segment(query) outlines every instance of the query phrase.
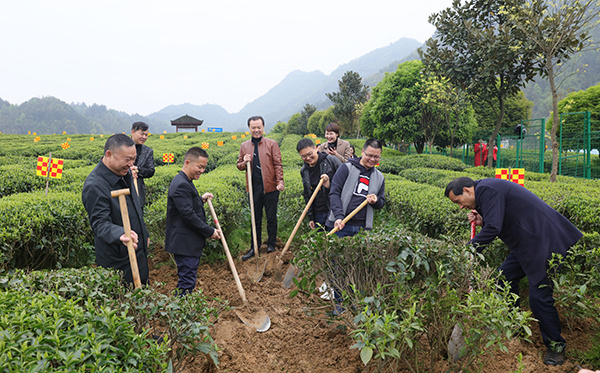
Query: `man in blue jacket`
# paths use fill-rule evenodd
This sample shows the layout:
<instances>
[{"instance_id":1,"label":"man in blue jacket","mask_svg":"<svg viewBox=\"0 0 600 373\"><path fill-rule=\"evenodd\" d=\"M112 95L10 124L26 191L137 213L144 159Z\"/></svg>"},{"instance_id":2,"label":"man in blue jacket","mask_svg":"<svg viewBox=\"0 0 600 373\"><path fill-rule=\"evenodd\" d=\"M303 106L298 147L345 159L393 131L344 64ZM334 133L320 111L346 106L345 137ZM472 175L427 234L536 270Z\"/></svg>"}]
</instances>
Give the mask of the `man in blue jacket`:
<instances>
[{"instance_id":1,"label":"man in blue jacket","mask_svg":"<svg viewBox=\"0 0 600 373\"><path fill-rule=\"evenodd\" d=\"M562 215L525 188L515 183L498 179L485 179L474 181L467 177L462 177L449 182L444 193L452 202L458 204L461 209L469 209L468 218L470 222L475 221L476 225L482 226L481 231L469 242L480 252L498 236L509 248L510 252L500 269L511 287L511 292L519 294L519 281L527 275L529 283L529 301L532 312L538 320L543 341L547 348L547 353L544 359L545 365L562 365L565 359L564 352L566 341L561 335L561 326L557 310L554 305L553 292L548 276L549 261L554 253L565 256L568 249L582 237L582 233Z\"/></svg>"},{"instance_id":2,"label":"man in blue jacket","mask_svg":"<svg viewBox=\"0 0 600 373\"><path fill-rule=\"evenodd\" d=\"M219 231L207 224L205 211L203 205L209 198L213 198L213 193L204 193L201 197L192 181L197 180L206 169L208 158L206 151L198 147L192 147L186 152L182 169L174 178L169 186L167 208L165 250L173 254L177 265L178 281L177 287L179 295L187 295L194 290L196 283L197 271L205 242L206 238L220 239Z\"/></svg>"},{"instance_id":3,"label":"man in blue jacket","mask_svg":"<svg viewBox=\"0 0 600 373\"><path fill-rule=\"evenodd\" d=\"M330 211L326 226L328 230L338 226L337 237L353 236L362 229L372 230L373 222L373 209L382 209L385 203L385 181L382 173L375 168L381 159L382 149L381 141L374 139L369 139L364 144L361 158L351 158L340 166L332 179L329 195ZM367 199L367 205L345 224L342 221L346 216Z\"/></svg>"}]
</instances>

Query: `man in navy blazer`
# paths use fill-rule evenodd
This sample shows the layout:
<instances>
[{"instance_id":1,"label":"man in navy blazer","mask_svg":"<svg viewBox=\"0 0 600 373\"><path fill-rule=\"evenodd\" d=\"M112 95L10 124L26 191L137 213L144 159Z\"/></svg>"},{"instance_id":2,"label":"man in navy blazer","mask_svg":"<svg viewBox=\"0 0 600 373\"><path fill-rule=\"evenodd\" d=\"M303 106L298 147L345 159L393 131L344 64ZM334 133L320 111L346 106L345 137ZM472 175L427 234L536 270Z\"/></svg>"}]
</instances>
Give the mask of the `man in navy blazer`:
<instances>
[{"instance_id":1,"label":"man in navy blazer","mask_svg":"<svg viewBox=\"0 0 600 373\"><path fill-rule=\"evenodd\" d=\"M174 255L178 273L178 294L182 296L191 293L195 287L198 266L206 238L220 239L219 231L207 224L205 211L203 205L209 198L213 198L213 193L206 193L200 196L192 181L199 178L206 168L208 160L208 155L205 150L198 147L192 147L186 152L182 169L174 178L169 187L168 193L166 227L165 250Z\"/></svg>"},{"instance_id":2,"label":"man in navy blazer","mask_svg":"<svg viewBox=\"0 0 600 373\"><path fill-rule=\"evenodd\" d=\"M129 188L131 193L125 196L131 231L131 235L136 251L136 256L139 273L142 284L148 284L149 270L147 260L147 251L149 239L148 231L143 219L142 207L134 187L131 170L134 164L136 157L135 143L130 137L123 134L115 134L108 138L105 144L103 158L87 177L82 190L82 202L88 214L89 221L94 234L94 242L97 265L106 268L113 268L122 272L124 283L133 284L133 276L126 244L129 240L125 235L119 200L111 197L111 191Z\"/></svg>"},{"instance_id":3,"label":"man in navy blazer","mask_svg":"<svg viewBox=\"0 0 600 373\"><path fill-rule=\"evenodd\" d=\"M510 252L500 269L511 287L511 292L519 294L519 281L527 275L529 283L529 301L532 312L538 320L543 341L547 348L547 353L544 359L545 365L561 365L564 361L565 340L561 335L561 326L557 310L554 305L553 292L548 276L549 261L554 253L565 256L568 249L582 237L582 233L567 219L524 187L509 181L497 179L485 179L474 181L467 177L461 177L449 182L444 194L461 208L472 210L468 215L469 222L475 221L476 225L483 226L480 231L470 242L479 252L498 236L509 248Z\"/></svg>"}]
</instances>

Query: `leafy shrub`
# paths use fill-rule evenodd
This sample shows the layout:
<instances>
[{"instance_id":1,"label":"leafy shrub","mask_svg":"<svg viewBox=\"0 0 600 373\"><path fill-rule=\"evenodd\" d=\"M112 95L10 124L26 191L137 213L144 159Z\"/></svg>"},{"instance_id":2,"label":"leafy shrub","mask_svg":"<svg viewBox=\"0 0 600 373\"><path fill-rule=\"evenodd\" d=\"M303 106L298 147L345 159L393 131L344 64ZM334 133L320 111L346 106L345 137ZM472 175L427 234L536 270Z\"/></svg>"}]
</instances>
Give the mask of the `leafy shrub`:
<instances>
[{"instance_id":1,"label":"leafy shrub","mask_svg":"<svg viewBox=\"0 0 600 373\"><path fill-rule=\"evenodd\" d=\"M461 173L452 171L429 168L409 168L399 172L397 175L414 182L434 186L442 189L442 193L448 183L457 177L463 176Z\"/></svg>"},{"instance_id":2,"label":"leafy shrub","mask_svg":"<svg viewBox=\"0 0 600 373\"><path fill-rule=\"evenodd\" d=\"M93 235L87 219L87 215L83 207L80 194L67 192L51 193L46 197L43 192L33 192L25 194L17 194L0 199L0 216L3 223L0 227L0 268L30 268L34 269L45 268L77 267L89 264L94 259L91 244Z\"/></svg>"},{"instance_id":3,"label":"leafy shrub","mask_svg":"<svg viewBox=\"0 0 600 373\"><path fill-rule=\"evenodd\" d=\"M466 221L466 214L460 210L444 196L443 190L438 187L411 182L392 175L386 175L386 206L387 213L416 231L434 238L455 232L457 227L464 226ZM461 235L464 230L457 230Z\"/></svg>"},{"instance_id":4,"label":"leafy shrub","mask_svg":"<svg viewBox=\"0 0 600 373\"><path fill-rule=\"evenodd\" d=\"M6 293L7 300L19 296L32 298L41 297L52 300L52 304L43 306L50 311L42 320L51 327L49 339L53 342L64 341L68 344L53 346L52 353L60 355L61 359L69 359L63 368L49 371L75 371L79 365L89 368L95 366L95 359L106 364L124 364L126 371L163 371L168 365L177 371L186 360L199 352L208 356L212 364L218 364L217 347L207 329L224 306L221 301L210 302L218 308L210 306L207 299L199 291L184 297L163 294L150 287L130 292L123 286L121 274L111 269L85 267L87 268L52 271L36 271L29 273L18 271L7 273L0 281L0 293ZM68 326L62 314L53 308L55 303L70 303L65 312L74 313L84 312L85 319L78 321L73 330L61 326ZM39 354L27 356L16 361L14 353L9 364L35 366L40 358ZM24 324L21 316L8 321L14 330ZM163 337L166 343L157 343L154 337ZM94 344L90 348L94 356L90 356L86 348L90 343ZM67 342L73 338L83 340L73 344ZM29 346L19 343L17 347L24 349ZM149 361L153 363L152 368L145 368ZM35 331L46 333L47 327ZM121 334L116 339L112 332Z\"/></svg>"},{"instance_id":5,"label":"leafy shrub","mask_svg":"<svg viewBox=\"0 0 600 373\"><path fill-rule=\"evenodd\" d=\"M512 331L524 327L531 336L528 325L531 320L528 312L522 312L512 307L513 298L507 292L501 293L496 292L498 273L495 269L478 264L481 258L460 245L432 239L404 229L387 227L343 239L326 239L323 234L309 236L297 254L297 263L308 277L318 271L325 281L342 294L347 311L355 316L352 324L348 324L357 343L353 347L360 349L363 362L367 365L373 358L380 369L397 370L400 363L407 364L412 372L434 370L434 363L445 355L446 347L454 325L458 323L462 328L466 346L462 353L467 357L459 363L465 369L482 355L498 348L507 351L506 341L512 337ZM429 351L430 365L425 364L423 357Z\"/></svg>"},{"instance_id":6,"label":"leafy shrub","mask_svg":"<svg viewBox=\"0 0 600 373\"><path fill-rule=\"evenodd\" d=\"M139 335L135 332L131 317L127 316L123 311L86 302L81 306L74 300L67 300L53 293L46 294L40 293L27 294L14 291L0 290L0 310L3 316L0 320L0 329L3 330L0 346L3 352L0 358L0 364L6 372L42 371L47 372L104 371L149 372L163 371L166 367L167 349L165 345L159 345L147 339L147 333Z\"/></svg>"},{"instance_id":7,"label":"leafy shrub","mask_svg":"<svg viewBox=\"0 0 600 373\"><path fill-rule=\"evenodd\" d=\"M378 167L381 172L393 174L398 174L400 171L411 168L432 168L456 171L463 171L469 167L460 161L460 160L443 156L418 154L416 155L402 156L394 157L390 159L384 158Z\"/></svg>"}]
</instances>

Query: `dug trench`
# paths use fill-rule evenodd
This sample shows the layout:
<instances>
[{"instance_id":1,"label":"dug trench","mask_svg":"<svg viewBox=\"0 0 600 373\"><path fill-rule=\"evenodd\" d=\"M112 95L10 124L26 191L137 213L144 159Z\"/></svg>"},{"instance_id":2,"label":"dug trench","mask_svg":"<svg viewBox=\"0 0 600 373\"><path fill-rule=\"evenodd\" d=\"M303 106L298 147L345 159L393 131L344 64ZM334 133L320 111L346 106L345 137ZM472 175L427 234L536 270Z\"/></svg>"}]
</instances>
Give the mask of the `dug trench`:
<instances>
[{"instance_id":1,"label":"dug trench","mask_svg":"<svg viewBox=\"0 0 600 373\"><path fill-rule=\"evenodd\" d=\"M286 290L268 269L259 283L253 284L246 274L246 267L255 263L252 259L245 262L235 257L235 264L251 310L264 309L273 323L268 331L261 333L243 324L231 309L221 313L210 330L219 350L219 365L217 369L202 355L187 361L182 372L186 373L223 372L345 372L376 372L374 365L365 367L360 358L359 350L350 348L354 343L346 324L331 314L332 307L330 303L321 299L318 294L307 295L300 293L295 297L288 296L295 286ZM536 322L531 324L533 343L514 339L508 343L508 353L498 352L483 355L470 370L476 372L500 373L515 372L577 372L577 365L581 365L569 351L577 350L583 351L590 347L592 331L592 321L583 320L569 328L563 326L563 335L568 342L567 359L564 365L556 367L545 366L542 362L544 349ZM201 289L206 297L227 300L232 307L243 307L228 262L200 264L196 289ZM154 254L150 278L158 287L159 291L169 294L177 287L177 269L164 249L157 248ZM452 372L457 368L445 359L435 362L435 372ZM284 259L284 272L293 253L289 252ZM428 366L429 357L425 353L418 357ZM393 372L411 372L405 367L401 366ZM350 321L352 316L347 312L341 315ZM283 248L283 244L278 240L278 254Z\"/></svg>"}]
</instances>

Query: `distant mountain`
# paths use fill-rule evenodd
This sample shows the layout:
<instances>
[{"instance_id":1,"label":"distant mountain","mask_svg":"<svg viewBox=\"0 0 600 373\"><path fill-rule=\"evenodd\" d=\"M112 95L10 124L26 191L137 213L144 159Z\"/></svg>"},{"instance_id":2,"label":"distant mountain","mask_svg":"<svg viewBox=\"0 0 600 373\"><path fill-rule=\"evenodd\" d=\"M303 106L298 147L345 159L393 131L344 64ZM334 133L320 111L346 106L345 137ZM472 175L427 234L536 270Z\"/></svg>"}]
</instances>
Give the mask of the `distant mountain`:
<instances>
[{"instance_id":1,"label":"distant mountain","mask_svg":"<svg viewBox=\"0 0 600 373\"><path fill-rule=\"evenodd\" d=\"M246 130L246 119L253 115L262 115L265 119L267 131L278 121L286 121L294 114L300 112L305 104L309 103L321 110L332 105L324 94L338 91L338 82L347 70L359 73L365 82L372 82L374 86L380 79L368 79L372 74L381 74L381 70L398 63L422 44L413 39L403 38L385 47L379 48L340 66L329 75L316 71L311 72L293 71L264 95L249 103L237 113L229 113L219 105L208 104L200 105L185 104L171 105L147 116L133 115L109 109L105 105L78 103L68 104L54 97L34 98L20 105L12 105L0 99L0 131L7 133L25 133L29 130L41 133L58 133L64 131L68 133L109 133L127 131L134 121L142 120L149 124L152 132L174 131L170 121L186 114L204 121L203 127L222 127L226 131Z\"/></svg>"},{"instance_id":2,"label":"distant mountain","mask_svg":"<svg viewBox=\"0 0 600 373\"><path fill-rule=\"evenodd\" d=\"M265 119L267 130L279 121L287 121L292 115L301 111L306 103L314 105L320 110L324 109L332 105L324 94L338 91L338 82L347 71L353 71L359 73L364 78L379 71L383 67L408 55L421 45L417 40L403 38L385 47L379 48L347 63L340 66L329 75L316 71L310 72L294 71L288 74L283 80L264 95L249 103L237 113L231 115L231 119L245 127L245 120L252 115L262 115ZM236 128L236 124L230 123Z\"/></svg>"}]
</instances>

